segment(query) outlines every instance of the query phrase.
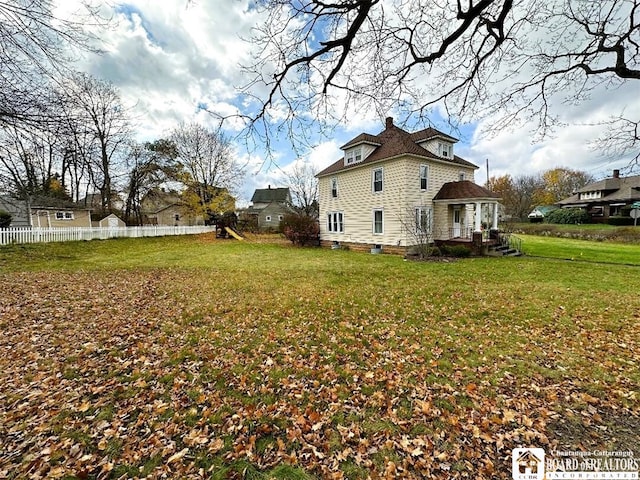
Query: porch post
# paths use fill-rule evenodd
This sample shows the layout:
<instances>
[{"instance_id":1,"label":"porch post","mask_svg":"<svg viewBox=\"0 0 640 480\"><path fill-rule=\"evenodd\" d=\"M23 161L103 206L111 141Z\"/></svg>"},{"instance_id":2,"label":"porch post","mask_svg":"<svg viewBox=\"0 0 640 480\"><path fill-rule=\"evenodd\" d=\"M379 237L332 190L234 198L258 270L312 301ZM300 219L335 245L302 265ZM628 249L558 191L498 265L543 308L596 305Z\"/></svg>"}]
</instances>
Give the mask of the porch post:
<instances>
[{"instance_id":1,"label":"porch post","mask_svg":"<svg viewBox=\"0 0 640 480\"><path fill-rule=\"evenodd\" d=\"M493 230L497 230L498 226L498 203L494 203L493 206L493 217L492 228Z\"/></svg>"},{"instance_id":2,"label":"porch post","mask_svg":"<svg viewBox=\"0 0 640 480\"><path fill-rule=\"evenodd\" d=\"M476 201L475 206L475 216L474 227L474 231L478 232L481 231L482 222L481 221L481 203Z\"/></svg>"}]
</instances>

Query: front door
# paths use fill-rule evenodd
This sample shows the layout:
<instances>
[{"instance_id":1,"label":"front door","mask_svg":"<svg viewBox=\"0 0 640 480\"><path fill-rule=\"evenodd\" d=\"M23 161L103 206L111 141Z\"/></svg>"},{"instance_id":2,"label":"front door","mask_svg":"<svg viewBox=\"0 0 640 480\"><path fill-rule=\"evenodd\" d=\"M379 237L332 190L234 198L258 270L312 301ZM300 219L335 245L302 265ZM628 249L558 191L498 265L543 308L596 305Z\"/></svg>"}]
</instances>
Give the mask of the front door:
<instances>
[{"instance_id":1,"label":"front door","mask_svg":"<svg viewBox=\"0 0 640 480\"><path fill-rule=\"evenodd\" d=\"M454 207L453 214L453 225L452 238L456 238L460 237L461 231L461 211L460 207Z\"/></svg>"}]
</instances>

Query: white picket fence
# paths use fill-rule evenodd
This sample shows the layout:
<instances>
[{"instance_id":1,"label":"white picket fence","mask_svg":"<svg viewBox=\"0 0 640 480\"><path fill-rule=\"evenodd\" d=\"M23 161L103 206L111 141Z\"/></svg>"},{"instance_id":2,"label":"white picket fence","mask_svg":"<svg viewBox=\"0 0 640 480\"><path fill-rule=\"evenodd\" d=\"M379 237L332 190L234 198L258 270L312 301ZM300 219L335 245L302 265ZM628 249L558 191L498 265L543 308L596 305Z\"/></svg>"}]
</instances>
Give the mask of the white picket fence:
<instances>
[{"instance_id":1,"label":"white picket fence","mask_svg":"<svg viewBox=\"0 0 640 480\"><path fill-rule=\"evenodd\" d=\"M75 227L63 228L59 227L45 228L36 227L28 228L16 228L0 229L0 245L73 241L116 238L121 237L132 237L130 238L197 234L215 232L215 226L137 226L133 227Z\"/></svg>"}]
</instances>

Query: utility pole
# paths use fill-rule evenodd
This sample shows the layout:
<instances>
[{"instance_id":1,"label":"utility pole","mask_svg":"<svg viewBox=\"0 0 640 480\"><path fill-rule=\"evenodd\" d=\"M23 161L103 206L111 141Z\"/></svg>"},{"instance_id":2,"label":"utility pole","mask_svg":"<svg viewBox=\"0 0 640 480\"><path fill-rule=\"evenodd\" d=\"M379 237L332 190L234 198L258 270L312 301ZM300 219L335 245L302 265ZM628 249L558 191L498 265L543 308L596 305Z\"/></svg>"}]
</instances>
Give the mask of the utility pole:
<instances>
[{"instance_id":1,"label":"utility pole","mask_svg":"<svg viewBox=\"0 0 640 480\"><path fill-rule=\"evenodd\" d=\"M489 186L489 177L490 179L489 172L489 161L487 157L486 162L486 185Z\"/></svg>"}]
</instances>

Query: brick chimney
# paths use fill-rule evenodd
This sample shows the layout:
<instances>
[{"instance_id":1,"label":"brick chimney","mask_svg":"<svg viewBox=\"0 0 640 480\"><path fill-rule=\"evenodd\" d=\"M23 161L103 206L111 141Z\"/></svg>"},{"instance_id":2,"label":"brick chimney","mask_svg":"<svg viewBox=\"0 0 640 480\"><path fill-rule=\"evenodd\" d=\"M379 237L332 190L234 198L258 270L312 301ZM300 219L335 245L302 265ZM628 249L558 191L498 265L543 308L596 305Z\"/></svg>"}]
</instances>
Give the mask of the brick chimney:
<instances>
[{"instance_id":1,"label":"brick chimney","mask_svg":"<svg viewBox=\"0 0 640 480\"><path fill-rule=\"evenodd\" d=\"M619 169L614 169L613 172L613 178L619 178L619 173L620 173Z\"/></svg>"},{"instance_id":2,"label":"brick chimney","mask_svg":"<svg viewBox=\"0 0 640 480\"><path fill-rule=\"evenodd\" d=\"M393 121L393 117L387 117L386 120L386 129L392 128L394 126Z\"/></svg>"}]
</instances>

